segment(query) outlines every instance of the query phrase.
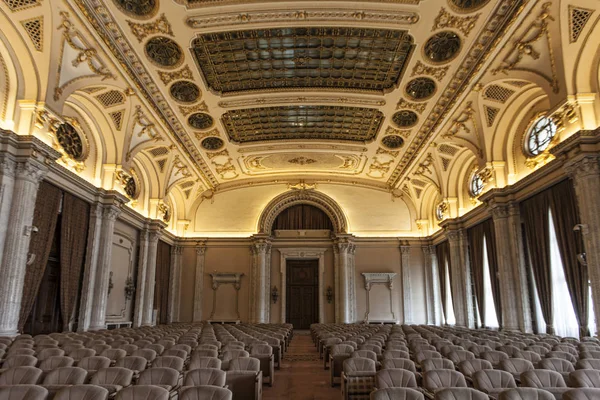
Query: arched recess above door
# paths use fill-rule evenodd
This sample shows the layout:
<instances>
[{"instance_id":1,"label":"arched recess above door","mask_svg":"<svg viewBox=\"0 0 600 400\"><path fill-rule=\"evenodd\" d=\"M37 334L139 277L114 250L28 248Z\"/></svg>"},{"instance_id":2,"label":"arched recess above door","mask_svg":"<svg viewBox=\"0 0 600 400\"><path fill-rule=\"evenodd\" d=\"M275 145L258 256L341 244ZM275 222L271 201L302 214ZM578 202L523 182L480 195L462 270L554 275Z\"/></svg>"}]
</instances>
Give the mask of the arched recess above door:
<instances>
[{"instance_id":1,"label":"arched recess above door","mask_svg":"<svg viewBox=\"0 0 600 400\"><path fill-rule=\"evenodd\" d=\"M258 230L260 234L270 234L273 228L273 224L276 218L281 212L290 207L297 205L304 204L313 206L323 211L329 218L333 226L333 234L343 234L348 232L348 225L346 217L338 204L330 197L320 192L312 190L294 190L281 194L270 201L263 211L258 222Z\"/></svg>"}]
</instances>

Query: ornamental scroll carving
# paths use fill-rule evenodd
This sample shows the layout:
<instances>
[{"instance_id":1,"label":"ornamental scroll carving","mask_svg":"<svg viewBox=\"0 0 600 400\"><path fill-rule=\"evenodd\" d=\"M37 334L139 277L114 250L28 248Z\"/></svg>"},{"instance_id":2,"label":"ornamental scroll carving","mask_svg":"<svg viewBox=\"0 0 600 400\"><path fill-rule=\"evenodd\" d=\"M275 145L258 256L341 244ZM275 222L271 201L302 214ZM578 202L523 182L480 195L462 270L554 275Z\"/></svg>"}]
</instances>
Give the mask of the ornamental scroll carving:
<instances>
[{"instance_id":1,"label":"ornamental scroll carving","mask_svg":"<svg viewBox=\"0 0 600 400\"><path fill-rule=\"evenodd\" d=\"M370 292L373 285L378 284L382 284L386 285L389 290L389 311L391 315L391 319L388 321L396 321L394 310L393 301L393 280L397 273L362 273L365 280L365 290L367 291L366 302L366 311L364 321L366 323L370 322L369 316L370 312Z\"/></svg>"},{"instance_id":2,"label":"ornamental scroll carving","mask_svg":"<svg viewBox=\"0 0 600 400\"><path fill-rule=\"evenodd\" d=\"M232 284L235 290L235 311L237 316L237 320L240 321L239 304L239 292L241 288L241 280L245 273L235 273L214 273L208 274L212 277L212 282L211 286L213 290L213 304L211 314L209 318L210 320L214 319L216 311L217 299L217 292L220 286L227 284Z\"/></svg>"}]
</instances>

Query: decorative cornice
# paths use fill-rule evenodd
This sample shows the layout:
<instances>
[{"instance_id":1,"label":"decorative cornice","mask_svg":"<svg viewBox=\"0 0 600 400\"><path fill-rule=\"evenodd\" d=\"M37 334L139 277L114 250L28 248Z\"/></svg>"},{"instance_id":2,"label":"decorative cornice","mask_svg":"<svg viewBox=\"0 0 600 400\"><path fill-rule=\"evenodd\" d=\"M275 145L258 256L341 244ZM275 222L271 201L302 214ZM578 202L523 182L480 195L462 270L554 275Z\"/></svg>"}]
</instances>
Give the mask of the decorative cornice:
<instances>
[{"instance_id":1,"label":"decorative cornice","mask_svg":"<svg viewBox=\"0 0 600 400\"><path fill-rule=\"evenodd\" d=\"M296 97L292 96L262 97L237 100L221 101L217 104L223 108L237 108L249 106L258 106L278 104L297 104L301 103L312 104L352 104L372 106L376 106L380 107L386 105L386 101L382 99L362 98L358 97L338 96L309 96L300 96Z\"/></svg>"}]
</instances>

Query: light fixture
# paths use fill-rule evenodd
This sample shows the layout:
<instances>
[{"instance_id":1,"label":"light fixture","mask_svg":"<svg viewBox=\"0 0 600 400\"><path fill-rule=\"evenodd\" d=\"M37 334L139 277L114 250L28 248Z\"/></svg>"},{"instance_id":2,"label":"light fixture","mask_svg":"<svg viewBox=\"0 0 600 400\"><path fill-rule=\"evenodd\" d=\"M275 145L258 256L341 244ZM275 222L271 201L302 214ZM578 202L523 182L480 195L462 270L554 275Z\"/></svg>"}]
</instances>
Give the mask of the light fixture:
<instances>
[{"instance_id":1,"label":"light fixture","mask_svg":"<svg viewBox=\"0 0 600 400\"><path fill-rule=\"evenodd\" d=\"M276 304L279 296L279 293L276 285L272 289L271 293L271 297L274 304Z\"/></svg>"},{"instance_id":2,"label":"light fixture","mask_svg":"<svg viewBox=\"0 0 600 400\"><path fill-rule=\"evenodd\" d=\"M331 286L328 286L326 290L326 298L328 303L331 304L333 300L333 290Z\"/></svg>"}]
</instances>

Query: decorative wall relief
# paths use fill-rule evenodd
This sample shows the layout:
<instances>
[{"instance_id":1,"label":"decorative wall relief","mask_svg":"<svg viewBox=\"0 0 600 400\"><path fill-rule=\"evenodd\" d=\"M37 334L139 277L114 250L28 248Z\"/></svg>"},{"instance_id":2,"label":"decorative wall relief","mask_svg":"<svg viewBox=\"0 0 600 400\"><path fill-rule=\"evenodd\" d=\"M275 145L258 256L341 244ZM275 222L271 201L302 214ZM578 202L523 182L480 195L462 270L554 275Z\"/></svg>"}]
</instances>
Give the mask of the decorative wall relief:
<instances>
[{"instance_id":1,"label":"decorative wall relief","mask_svg":"<svg viewBox=\"0 0 600 400\"><path fill-rule=\"evenodd\" d=\"M213 305L209 320L230 321L234 321L238 322L241 319L239 311L239 291L241 288L243 273L236 273L233 272L229 273L211 273L213 294ZM217 310L217 292L221 285L227 285L231 284L235 290L235 315L227 315L223 309Z\"/></svg>"},{"instance_id":2,"label":"decorative wall relief","mask_svg":"<svg viewBox=\"0 0 600 400\"><path fill-rule=\"evenodd\" d=\"M374 320L370 318L371 310L370 311L371 297L371 293L370 293L372 285L377 284L383 284L387 286L389 290L389 313L388 313L389 318L375 320L377 321L396 322L396 317L394 312L393 297L392 293L393 287L393 280L397 273L362 273L365 280L365 288L367 292L366 299L366 312L364 320L367 323ZM377 305L377 310L383 310L383 306Z\"/></svg>"}]
</instances>

